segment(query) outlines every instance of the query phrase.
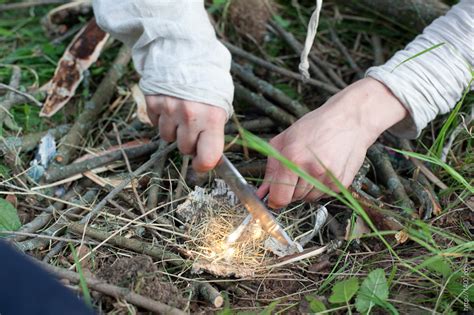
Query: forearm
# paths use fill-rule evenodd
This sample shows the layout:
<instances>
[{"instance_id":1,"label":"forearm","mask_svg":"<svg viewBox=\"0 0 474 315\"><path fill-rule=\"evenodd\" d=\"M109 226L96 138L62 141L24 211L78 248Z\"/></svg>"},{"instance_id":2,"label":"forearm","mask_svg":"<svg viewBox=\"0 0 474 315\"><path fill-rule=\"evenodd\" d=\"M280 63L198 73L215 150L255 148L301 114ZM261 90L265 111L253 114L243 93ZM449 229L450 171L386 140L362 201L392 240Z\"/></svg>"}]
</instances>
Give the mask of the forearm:
<instances>
[{"instance_id":1,"label":"forearm","mask_svg":"<svg viewBox=\"0 0 474 315\"><path fill-rule=\"evenodd\" d=\"M446 16L439 18L403 50L398 52L384 65L368 69L367 75L381 82L390 89L408 111L409 115L390 130L401 137L416 138L424 127L439 114L445 113L451 110L468 86L471 79L471 67L473 63L472 46L472 39L474 35L472 24L472 13L474 9L474 3L470 1L463 1L458 5L453 7ZM404 63L408 59L425 50L430 50ZM442 43L442 45L431 50L432 47Z\"/></svg>"},{"instance_id":2,"label":"forearm","mask_svg":"<svg viewBox=\"0 0 474 315\"><path fill-rule=\"evenodd\" d=\"M123 0L119 1L111 0L94 0L94 10L99 25L114 36L132 47L133 58L136 69L142 77L140 85L145 94L150 95L162 94L197 102L224 108L229 118L232 112L233 85L230 73L230 55L226 48L218 41L209 20L202 0L195 1L183 0L168 1L164 0Z\"/></svg>"}]
</instances>

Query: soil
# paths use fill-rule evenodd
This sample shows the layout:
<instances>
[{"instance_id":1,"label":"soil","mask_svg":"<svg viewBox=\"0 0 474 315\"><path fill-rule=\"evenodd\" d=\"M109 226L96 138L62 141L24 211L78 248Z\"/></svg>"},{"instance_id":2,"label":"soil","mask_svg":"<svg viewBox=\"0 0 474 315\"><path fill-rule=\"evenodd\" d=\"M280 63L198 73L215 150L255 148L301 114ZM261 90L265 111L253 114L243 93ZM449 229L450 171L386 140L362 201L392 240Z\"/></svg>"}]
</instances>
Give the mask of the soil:
<instances>
[{"instance_id":1,"label":"soil","mask_svg":"<svg viewBox=\"0 0 474 315\"><path fill-rule=\"evenodd\" d=\"M247 0L243 1L232 1L229 8L229 19L231 24L236 28L238 32L251 37L259 43L262 43L266 32L266 24L271 17L271 13L268 6L272 5L272 1L268 0Z\"/></svg>"},{"instance_id":2,"label":"soil","mask_svg":"<svg viewBox=\"0 0 474 315\"><path fill-rule=\"evenodd\" d=\"M182 309L186 306L186 301L182 296L178 288L171 283L162 281L157 273L158 269L149 256L142 255L129 258L119 258L110 265L104 264L98 271L97 276L109 283L119 286L128 288L136 293L167 304L177 308ZM112 298L105 297L109 303L113 304L116 302Z\"/></svg>"}]
</instances>

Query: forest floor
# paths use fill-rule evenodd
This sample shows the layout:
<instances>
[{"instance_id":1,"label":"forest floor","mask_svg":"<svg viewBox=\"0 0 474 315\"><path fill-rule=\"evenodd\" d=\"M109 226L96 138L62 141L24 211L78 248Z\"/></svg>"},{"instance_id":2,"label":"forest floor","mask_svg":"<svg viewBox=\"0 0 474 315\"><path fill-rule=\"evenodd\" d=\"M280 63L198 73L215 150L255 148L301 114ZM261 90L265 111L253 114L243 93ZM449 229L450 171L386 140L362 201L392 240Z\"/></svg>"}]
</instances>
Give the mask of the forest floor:
<instances>
[{"instance_id":1,"label":"forest floor","mask_svg":"<svg viewBox=\"0 0 474 315\"><path fill-rule=\"evenodd\" d=\"M190 168L190 158L181 156L174 145L161 142L155 128L143 123L144 98L137 86L139 78L132 65L130 51L96 27L90 4L86 0L64 7L60 1L33 1L29 3L0 1L0 231L1 237L28 255L33 256L99 312L111 314L163 313L274 314L318 313L323 314L367 313L378 314L459 314L472 312L474 297L472 265L474 218L473 176L474 172L473 110L474 94L466 92L454 110L430 123L417 140L406 141L384 133L370 149L365 163L351 187L334 197L307 204L296 203L274 214L290 236L303 244L304 252L280 257L268 250L264 236L252 224L249 239L237 242L233 248L222 247L227 236L247 215L222 188L214 173L198 174ZM342 1L324 1L318 33L310 57L311 80L303 80L298 73L299 56L315 1L206 0L206 6L217 33L233 55L232 75L236 84L235 113L226 128L226 154L247 180L257 186L263 177L268 149L266 142L306 112L315 109L342 88L362 77L367 68L382 63L422 31L419 23L410 24L410 6L398 16L386 15L393 2L385 1L386 7L357 7ZM423 9L419 20L432 20ZM105 290L99 283L114 285ZM67 58L77 58L72 67Z\"/></svg>"}]
</instances>

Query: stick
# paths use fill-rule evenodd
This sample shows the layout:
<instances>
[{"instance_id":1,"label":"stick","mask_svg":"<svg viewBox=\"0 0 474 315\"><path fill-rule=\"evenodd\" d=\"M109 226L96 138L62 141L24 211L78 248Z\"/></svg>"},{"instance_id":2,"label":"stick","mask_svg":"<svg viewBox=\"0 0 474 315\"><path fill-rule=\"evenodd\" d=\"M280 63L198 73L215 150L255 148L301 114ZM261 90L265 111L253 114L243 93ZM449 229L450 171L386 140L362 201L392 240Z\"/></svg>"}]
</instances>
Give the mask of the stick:
<instances>
[{"instance_id":1,"label":"stick","mask_svg":"<svg viewBox=\"0 0 474 315\"><path fill-rule=\"evenodd\" d=\"M184 262L183 258L176 254L170 252L160 245L148 243L134 239L130 239L117 235L111 237L112 233L105 232L95 228L87 227L83 224L74 222L69 225L68 230L78 235L85 235L93 239L103 241L108 239L107 243L117 247L124 248L139 253L145 254L157 259L168 262L175 266L182 266Z\"/></svg>"},{"instance_id":2,"label":"stick","mask_svg":"<svg viewBox=\"0 0 474 315\"><path fill-rule=\"evenodd\" d=\"M388 188L390 193L396 201L405 211L413 209L414 206L412 201L409 198L400 179L394 169L386 152L381 144L377 143L369 147L367 154L373 165L377 176L382 183Z\"/></svg>"},{"instance_id":3,"label":"stick","mask_svg":"<svg viewBox=\"0 0 474 315\"><path fill-rule=\"evenodd\" d=\"M21 71L20 67L16 66L12 66L12 73L11 78L9 83L9 87L16 89L19 87L21 78ZM0 103L0 127L1 127L5 119L9 113L11 106L10 104L3 104L3 107ZM4 99L6 100L10 100L15 94L8 92L5 97Z\"/></svg>"},{"instance_id":4,"label":"stick","mask_svg":"<svg viewBox=\"0 0 474 315\"><path fill-rule=\"evenodd\" d=\"M35 0L37 1L33 1L14 3L9 3L0 5L0 12L10 10L24 9L36 6L54 4L60 4L69 2L72 0Z\"/></svg>"},{"instance_id":5,"label":"stick","mask_svg":"<svg viewBox=\"0 0 474 315\"><path fill-rule=\"evenodd\" d=\"M231 70L243 81L251 86L259 92L277 102L281 105L287 110L299 118L301 117L310 111L306 106L302 104L297 101L292 99L280 90L276 88L272 85L266 81L262 80L256 76L250 71L245 70L244 68L235 62L232 62L232 66Z\"/></svg>"},{"instance_id":6,"label":"stick","mask_svg":"<svg viewBox=\"0 0 474 315\"><path fill-rule=\"evenodd\" d=\"M61 164L67 164L72 158L84 137L90 130L92 126L97 120L100 113L104 110L114 93L117 82L124 74L131 57L130 49L124 45L120 50L109 70L102 80L99 86L90 101L86 103L83 111L77 118L74 124L68 134L61 141L62 145L59 149L56 157L56 161Z\"/></svg>"},{"instance_id":7,"label":"stick","mask_svg":"<svg viewBox=\"0 0 474 315\"><path fill-rule=\"evenodd\" d=\"M3 143L0 143L0 153L5 154L8 152L17 152L21 151L26 152L30 151L36 148L42 137L49 133L56 139L60 138L68 132L70 128L70 125L60 125L55 128L53 128L47 131L28 134L22 137L15 136L7 137L2 139Z\"/></svg>"},{"instance_id":8,"label":"stick","mask_svg":"<svg viewBox=\"0 0 474 315\"><path fill-rule=\"evenodd\" d=\"M5 100L1 103L2 107L6 108L10 108L17 105L22 104L36 104L37 99L38 100L42 100L46 98L46 92L41 90L39 90L29 93L35 100L35 103L32 99L19 94L12 94L10 98Z\"/></svg>"},{"instance_id":9,"label":"stick","mask_svg":"<svg viewBox=\"0 0 474 315\"><path fill-rule=\"evenodd\" d=\"M158 204L161 187L160 188L161 179L165 163L167 159L167 156L165 156L157 162L152 170L152 177L150 180L148 187L147 209L149 210L157 207ZM167 144L164 140L160 140L159 147L160 150L164 149Z\"/></svg>"},{"instance_id":10,"label":"stick","mask_svg":"<svg viewBox=\"0 0 474 315\"><path fill-rule=\"evenodd\" d=\"M73 163L72 164L63 166L59 165L51 167L49 169L44 176L45 180L49 183L64 179L74 175L82 173L111 163L120 160L124 159L121 149L116 151L85 160L85 161ZM129 159L133 159L147 155L148 155L157 150L159 145L157 141L134 147L123 150Z\"/></svg>"},{"instance_id":11,"label":"stick","mask_svg":"<svg viewBox=\"0 0 474 315\"><path fill-rule=\"evenodd\" d=\"M422 173L433 183L441 189L444 190L448 189L448 186L437 177L428 167L424 165L422 161L413 157L409 157L409 159L420 171ZM413 149L409 140L405 139L400 139L400 144L403 150L411 152L413 152Z\"/></svg>"},{"instance_id":12,"label":"stick","mask_svg":"<svg viewBox=\"0 0 474 315\"><path fill-rule=\"evenodd\" d=\"M405 29L416 33L420 32L435 19L441 15L445 14L449 10L449 6L438 0L401 0L397 1L387 0L337 0L336 2L345 6L349 5L355 8L362 9L376 14L382 18L401 26ZM397 18L395 21L389 17Z\"/></svg>"},{"instance_id":13,"label":"stick","mask_svg":"<svg viewBox=\"0 0 474 315\"><path fill-rule=\"evenodd\" d=\"M337 86L344 89L347 85L332 69L327 63L323 61L312 53L309 54L310 59L309 64L310 64L310 68L315 74L319 76L323 75L325 79L320 78L329 84L333 85L332 81L326 76L318 66L318 65L324 68L328 73L328 74ZM302 54L303 46L292 34L288 32L277 23L273 21L268 22L277 32L288 44L297 54Z\"/></svg>"},{"instance_id":14,"label":"stick","mask_svg":"<svg viewBox=\"0 0 474 315\"><path fill-rule=\"evenodd\" d=\"M290 114L274 105L258 94L254 93L237 83L234 83L235 87L235 96L237 100L247 103L257 108L271 118L276 122L281 124L284 126L289 126L295 122L296 118Z\"/></svg>"},{"instance_id":15,"label":"stick","mask_svg":"<svg viewBox=\"0 0 474 315\"><path fill-rule=\"evenodd\" d=\"M348 62L350 66L355 72L357 76L358 80L364 78L364 73L352 57L350 53L349 53L347 49L341 41L337 34L335 30L331 27L332 28L329 28L331 35L332 40L336 45L344 56Z\"/></svg>"},{"instance_id":16,"label":"stick","mask_svg":"<svg viewBox=\"0 0 474 315\"><path fill-rule=\"evenodd\" d=\"M282 75L314 86L322 89L332 94L340 91L340 89L332 85L318 80L312 79L305 79L301 74L282 68L243 50L238 47L226 42L222 42L229 50L233 55L239 57L244 58L253 63L273 72L278 73Z\"/></svg>"},{"instance_id":17,"label":"stick","mask_svg":"<svg viewBox=\"0 0 474 315\"><path fill-rule=\"evenodd\" d=\"M35 249L45 247L49 241L46 239L33 238L29 240L17 243L16 245L20 250L25 251L30 251ZM44 235L52 235L56 236L64 234L64 230L67 225L67 221L64 217L60 217L57 221L41 233ZM90 190L81 197L75 200L74 204L83 205L91 203L95 199L97 194L97 190ZM77 214L83 211L82 207L78 207L76 208L72 208L68 210L68 213Z\"/></svg>"},{"instance_id":18,"label":"stick","mask_svg":"<svg viewBox=\"0 0 474 315\"><path fill-rule=\"evenodd\" d=\"M222 307L223 303L224 303L224 299L218 290L212 286L212 285L207 282L197 282L194 284L195 294L201 297L215 307L218 308Z\"/></svg>"},{"instance_id":19,"label":"stick","mask_svg":"<svg viewBox=\"0 0 474 315\"><path fill-rule=\"evenodd\" d=\"M159 150L152 155L148 161L143 164L130 175L125 179L116 187L103 199L95 206L93 210L80 221L81 225L87 222L94 216L107 204L108 200L112 199L119 193L136 177L140 175L165 156L175 149L178 145L175 143L168 145L164 150Z\"/></svg>"},{"instance_id":20,"label":"stick","mask_svg":"<svg viewBox=\"0 0 474 315\"><path fill-rule=\"evenodd\" d=\"M94 290L119 299L123 299L130 303L148 310L152 312L160 314L181 315L185 315L186 313L178 309L158 301L156 301L133 292L127 288L112 285L98 279L85 276L82 277L86 282L88 287ZM48 264L43 262L39 262L40 265L55 276L61 279L66 279L74 283L80 283L81 276L78 273L54 266Z\"/></svg>"},{"instance_id":21,"label":"stick","mask_svg":"<svg viewBox=\"0 0 474 315\"><path fill-rule=\"evenodd\" d=\"M257 119L240 122L241 127L244 129L248 131L254 132L259 131L263 131L266 129L273 128L275 127L275 123L270 118L264 117L266 118L257 118ZM238 126L235 124L227 124L225 127L225 134L231 134L236 133L240 130L238 130Z\"/></svg>"},{"instance_id":22,"label":"stick","mask_svg":"<svg viewBox=\"0 0 474 315\"><path fill-rule=\"evenodd\" d=\"M379 36L375 34L371 36L371 40L373 48L374 56L374 66L376 66L384 64L385 62L384 54L381 39Z\"/></svg>"},{"instance_id":23,"label":"stick","mask_svg":"<svg viewBox=\"0 0 474 315\"><path fill-rule=\"evenodd\" d=\"M37 100L31 95L27 93L20 91L17 89L5 84L1 83L0 84L0 88L6 89L12 92L22 96L30 101L36 105L40 107L42 106L42 103Z\"/></svg>"},{"instance_id":24,"label":"stick","mask_svg":"<svg viewBox=\"0 0 474 315\"><path fill-rule=\"evenodd\" d=\"M62 210L66 206L64 202L57 201L48 207L49 212L42 212L31 221L20 228L19 232L26 233L34 233L45 226L53 217L54 212ZM62 198L67 201L68 201L78 195L82 194L83 187L79 185L74 189L69 190ZM13 239L18 242L25 240L27 237L19 235Z\"/></svg>"}]
</instances>

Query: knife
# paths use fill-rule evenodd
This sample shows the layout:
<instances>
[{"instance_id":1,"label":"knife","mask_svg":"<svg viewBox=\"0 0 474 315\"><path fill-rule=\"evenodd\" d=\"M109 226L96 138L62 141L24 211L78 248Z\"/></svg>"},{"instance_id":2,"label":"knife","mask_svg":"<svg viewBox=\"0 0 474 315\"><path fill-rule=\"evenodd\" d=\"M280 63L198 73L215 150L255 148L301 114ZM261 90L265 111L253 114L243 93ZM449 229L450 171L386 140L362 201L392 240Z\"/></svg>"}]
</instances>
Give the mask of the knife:
<instances>
[{"instance_id":1,"label":"knife","mask_svg":"<svg viewBox=\"0 0 474 315\"><path fill-rule=\"evenodd\" d=\"M218 176L224 180L239 199L240 201L256 221L262 228L266 232L274 238L280 243L286 246L293 244L293 242L284 230L279 226L274 217L265 205L256 194L254 190L224 154L215 169Z\"/></svg>"}]
</instances>

